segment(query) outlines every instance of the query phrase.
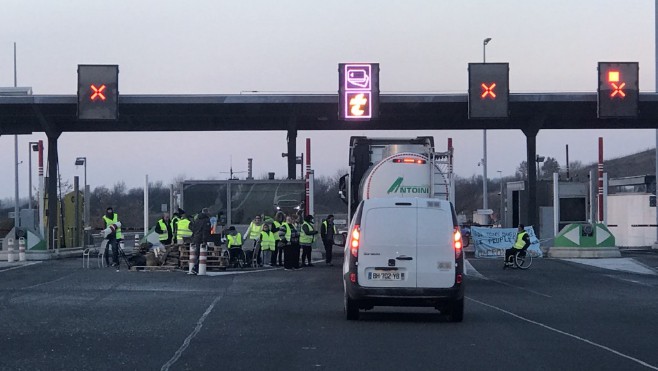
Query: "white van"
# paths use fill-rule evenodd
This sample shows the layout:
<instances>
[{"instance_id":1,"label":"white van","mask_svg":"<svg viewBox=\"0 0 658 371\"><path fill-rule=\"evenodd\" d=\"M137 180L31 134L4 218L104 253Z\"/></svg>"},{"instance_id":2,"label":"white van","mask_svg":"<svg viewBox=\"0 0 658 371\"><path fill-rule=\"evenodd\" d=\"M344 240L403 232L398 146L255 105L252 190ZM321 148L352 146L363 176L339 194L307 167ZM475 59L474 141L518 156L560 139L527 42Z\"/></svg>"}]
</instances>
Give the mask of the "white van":
<instances>
[{"instance_id":1,"label":"white van","mask_svg":"<svg viewBox=\"0 0 658 371\"><path fill-rule=\"evenodd\" d=\"M360 309L371 309L375 306L425 306L434 307L457 323L463 321L464 295L464 261L461 236L454 209L450 201L428 198L381 198L364 200L358 206L348 232L343 269L344 295L344 308L348 320L358 320Z\"/></svg>"}]
</instances>

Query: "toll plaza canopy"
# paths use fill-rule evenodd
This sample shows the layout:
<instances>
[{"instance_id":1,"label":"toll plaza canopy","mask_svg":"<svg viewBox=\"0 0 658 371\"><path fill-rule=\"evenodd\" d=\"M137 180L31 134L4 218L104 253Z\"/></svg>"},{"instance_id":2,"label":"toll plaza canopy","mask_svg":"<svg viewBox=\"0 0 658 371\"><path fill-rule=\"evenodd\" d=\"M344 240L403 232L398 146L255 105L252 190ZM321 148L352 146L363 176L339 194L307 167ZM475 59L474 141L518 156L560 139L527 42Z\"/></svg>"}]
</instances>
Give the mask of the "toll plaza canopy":
<instances>
[{"instance_id":1,"label":"toll plaza canopy","mask_svg":"<svg viewBox=\"0 0 658 371\"><path fill-rule=\"evenodd\" d=\"M380 94L379 117L371 121L343 121L338 119L338 94L300 94L294 95L272 94L210 95L120 95L118 102L118 120L77 120L77 95L43 95L0 96L0 135L45 132L48 137L48 175L52 180L57 178L57 138L64 132L205 131L262 131L283 130L288 132L288 153L296 153L297 130L434 130L521 129L526 137L528 173L528 205L526 225L534 225L538 220L538 209L536 205L536 137L539 130L548 129L647 129L658 128L658 93L639 93L638 116L633 118L597 119L597 93L533 93L509 95L509 117L501 119L468 119L468 94ZM56 182L48 182L49 210L56 210ZM295 156L288 156L288 175L295 173ZM48 220L48 234L52 234L55 226L54 220Z\"/></svg>"},{"instance_id":2,"label":"toll plaza canopy","mask_svg":"<svg viewBox=\"0 0 658 371\"><path fill-rule=\"evenodd\" d=\"M468 119L468 94L381 94L380 117L372 121L342 121L338 119L338 95L270 95L252 94L230 95L124 95L119 97L119 120L106 122L101 120L77 120L77 97L73 95L54 96L46 95L14 96L0 96L0 134L24 134L35 132L159 131L237 131L288 130L421 130L517 129L533 131L543 129L656 128L658 115L658 95L654 93L641 93L639 101L639 117L631 119L597 119L597 93L535 93L531 94L511 94L509 100L509 119Z\"/></svg>"}]
</instances>

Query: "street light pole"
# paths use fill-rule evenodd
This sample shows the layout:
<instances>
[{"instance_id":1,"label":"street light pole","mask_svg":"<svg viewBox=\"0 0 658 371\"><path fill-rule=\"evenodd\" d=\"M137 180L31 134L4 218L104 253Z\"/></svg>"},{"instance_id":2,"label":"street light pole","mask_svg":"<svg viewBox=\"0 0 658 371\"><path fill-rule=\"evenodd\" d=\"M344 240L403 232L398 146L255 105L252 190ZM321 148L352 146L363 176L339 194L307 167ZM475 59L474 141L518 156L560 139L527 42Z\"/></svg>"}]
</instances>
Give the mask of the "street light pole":
<instances>
[{"instance_id":1,"label":"street light pole","mask_svg":"<svg viewBox=\"0 0 658 371\"><path fill-rule=\"evenodd\" d=\"M87 161L86 157L77 157L75 163L76 166L84 165L84 191L83 196L84 194L83 215L83 219L85 227L89 225L89 217L88 213L89 209L89 196L87 190Z\"/></svg>"},{"instance_id":2,"label":"street light pole","mask_svg":"<svg viewBox=\"0 0 658 371\"><path fill-rule=\"evenodd\" d=\"M503 184L502 171L498 170L499 177L500 181L500 197L499 218L499 224L502 228L504 225L504 216L503 218L504 212Z\"/></svg>"},{"instance_id":3,"label":"street light pole","mask_svg":"<svg viewBox=\"0 0 658 371\"><path fill-rule=\"evenodd\" d=\"M29 175L28 179L29 181L29 209L32 209L33 206L32 201L32 170L31 153L34 151L38 151L38 142L29 142L29 154L28 159L29 163L28 167Z\"/></svg>"},{"instance_id":4,"label":"street light pole","mask_svg":"<svg viewBox=\"0 0 658 371\"><path fill-rule=\"evenodd\" d=\"M487 131L485 128L483 131L483 209L488 209L488 200L487 179L488 181L487 172ZM493 39L489 38L485 38L483 41L483 63L486 63L486 47L488 43Z\"/></svg>"}]
</instances>

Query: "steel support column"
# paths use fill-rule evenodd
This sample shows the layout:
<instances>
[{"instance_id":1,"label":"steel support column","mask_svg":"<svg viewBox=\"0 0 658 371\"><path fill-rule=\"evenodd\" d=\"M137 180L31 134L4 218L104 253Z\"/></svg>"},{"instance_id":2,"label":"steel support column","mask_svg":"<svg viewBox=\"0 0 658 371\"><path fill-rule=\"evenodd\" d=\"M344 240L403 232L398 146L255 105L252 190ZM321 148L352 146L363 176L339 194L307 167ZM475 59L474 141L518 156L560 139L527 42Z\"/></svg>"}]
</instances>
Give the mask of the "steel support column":
<instances>
[{"instance_id":1,"label":"steel support column","mask_svg":"<svg viewBox=\"0 0 658 371\"><path fill-rule=\"evenodd\" d=\"M525 222L520 221L527 226L533 226L536 235L539 235L538 215L537 200L537 183L536 170L537 166L536 159L536 137L539 130L530 128L523 130L526 137L527 157L528 176L527 209L527 216Z\"/></svg>"},{"instance_id":2,"label":"steel support column","mask_svg":"<svg viewBox=\"0 0 658 371\"><path fill-rule=\"evenodd\" d=\"M57 196L58 168L58 153L57 142L58 138L61 134L61 132L55 133L47 133L48 143L48 172L47 195L48 199L47 222L47 245L49 249L55 249L56 247L53 243L53 238L56 234L55 230L57 226L58 215L57 214L57 206L58 200Z\"/></svg>"},{"instance_id":3,"label":"steel support column","mask_svg":"<svg viewBox=\"0 0 658 371\"><path fill-rule=\"evenodd\" d=\"M297 129L289 129L287 132L287 153L288 175L288 179L296 179L296 149Z\"/></svg>"}]
</instances>

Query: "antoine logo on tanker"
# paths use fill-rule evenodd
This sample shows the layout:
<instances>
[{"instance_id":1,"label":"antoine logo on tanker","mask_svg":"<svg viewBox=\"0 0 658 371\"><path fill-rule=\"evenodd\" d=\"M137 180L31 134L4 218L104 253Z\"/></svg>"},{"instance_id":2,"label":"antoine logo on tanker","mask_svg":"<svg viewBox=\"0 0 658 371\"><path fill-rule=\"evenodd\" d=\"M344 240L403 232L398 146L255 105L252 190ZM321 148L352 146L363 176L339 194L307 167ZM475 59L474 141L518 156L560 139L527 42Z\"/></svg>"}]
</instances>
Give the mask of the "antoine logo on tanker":
<instances>
[{"instance_id":1,"label":"antoine logo on tanker","mask_svg":"<svg viewBox=\"0 0 658 371\"><path fill-rule=\"evenodd\" d=\"M406 194L429 194L429 186L425 186L411 185L412 186L402 184L404 180L403 177L398 177L391 185L388 190L387 194L395 193Z\"/></svg>"}]
</instances>

